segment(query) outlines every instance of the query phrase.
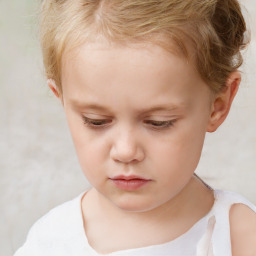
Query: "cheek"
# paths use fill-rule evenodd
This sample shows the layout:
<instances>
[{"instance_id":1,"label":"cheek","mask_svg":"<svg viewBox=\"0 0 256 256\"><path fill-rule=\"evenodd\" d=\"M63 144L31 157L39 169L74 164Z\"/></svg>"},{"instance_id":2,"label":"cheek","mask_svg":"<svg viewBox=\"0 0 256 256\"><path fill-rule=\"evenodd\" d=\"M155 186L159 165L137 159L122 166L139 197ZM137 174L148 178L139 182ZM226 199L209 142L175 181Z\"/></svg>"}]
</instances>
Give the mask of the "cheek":
<instances>
[{"instance_id":1,"label":"cheek","mask_svg":"<svg viewBox=\"0 0 256 256\"><path fill-rule=\"evenodd\" d=\"M95 139L95 134L88 130L85 126L82 119L75 115L71 113L66 113L69 127L72 138L81 167L84 173L89 171L98 164L103 162L104 154L103 152L104 150L103 140L99 140Z\"/></svg>"},{"instance_id":2,"label":"cheek","mask_svg":"<svg viewBox=\"0 0 256 256\"><path fill-rule=\"evenodd\" d=\"M158 141L155 141L154 146L154 151L159 158L161 158L161 165L169 167L175 172L193 172L197 166L200 158L204 140L205 134L204 130L200 129L197 127L187 126L185 125L183 130L181 128L169 136Z\"/></svg>"},{"instance_id":3,"label":"cheek","mask_svg":"<svg viewBox=\"0 0 256 256\"><path fill-rule=\"evenodd\" d=\"M103 173L104 173L106 159L104 158L105 152L103 152L103 146L99 145L101 144L96 142L92 143L91 143L89 138L84 136L82 140L81 137L77 136L77 139L74 140L74 142L77 154L81 169L83 173L87 179L93 186L97 186L98 183L99 185L102 181L103 180L98 177L104 177Z\"/></svg>"},{"instance_id":4,"label":"cheek","mask_svg":"<svg viewBox=\"0 0 256 256\"><path fill-rule=\"evenodd\" d=\"M106 147L102 141L101 139L100 141L94 140L92 141L89 135L80 136L77 134L74 138L74 142L78 158L82 169L84 173L91 172L96 172L100 168L104 168L104 164L106 160L106 154L107 156Z\"/></svg>"}]
</instances>

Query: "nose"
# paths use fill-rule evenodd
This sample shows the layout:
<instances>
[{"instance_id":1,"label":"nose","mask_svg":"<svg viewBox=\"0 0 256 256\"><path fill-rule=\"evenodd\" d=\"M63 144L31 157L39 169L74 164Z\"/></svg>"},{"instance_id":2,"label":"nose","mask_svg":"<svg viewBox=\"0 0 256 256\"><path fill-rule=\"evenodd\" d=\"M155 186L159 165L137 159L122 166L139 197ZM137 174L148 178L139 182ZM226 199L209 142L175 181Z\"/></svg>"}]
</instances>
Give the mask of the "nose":
<instances>
[{"instance_id":1,"label":"nose","mask_svg":"<svg viewBox=\"0 0 256 256\"><path fill-rule=\"evenodd\" d=\"M141 144L139 142L136 135L131 131L129 132L125 132L119 133L119 135L114 138L112 146L110 152L110 157L115 161L128 164L129 163L134 163L142 161L145 157L143 148Z\"/></svg>"}]
</instances>

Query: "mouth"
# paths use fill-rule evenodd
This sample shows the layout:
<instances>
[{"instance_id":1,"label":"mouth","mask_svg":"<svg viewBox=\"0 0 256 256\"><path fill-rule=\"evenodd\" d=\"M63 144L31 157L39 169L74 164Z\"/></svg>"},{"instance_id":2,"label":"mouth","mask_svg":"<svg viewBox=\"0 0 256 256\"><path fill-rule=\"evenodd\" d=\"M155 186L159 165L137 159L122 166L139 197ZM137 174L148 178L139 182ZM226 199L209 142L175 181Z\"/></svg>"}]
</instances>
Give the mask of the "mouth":
<instances>
[{"instance_id":1,"label":"mouth","mask_svg":"<svg viewBox=\"0 0 256 256\"><path fill-rule=\"evenodd\" d=\"M128 176L120 175L109 179L114 183L114 184L116 187L122 190L131 191L135 191L151 182L152 180L144 178L139 176L132 175Z\"/></svg>"}]
</instances>

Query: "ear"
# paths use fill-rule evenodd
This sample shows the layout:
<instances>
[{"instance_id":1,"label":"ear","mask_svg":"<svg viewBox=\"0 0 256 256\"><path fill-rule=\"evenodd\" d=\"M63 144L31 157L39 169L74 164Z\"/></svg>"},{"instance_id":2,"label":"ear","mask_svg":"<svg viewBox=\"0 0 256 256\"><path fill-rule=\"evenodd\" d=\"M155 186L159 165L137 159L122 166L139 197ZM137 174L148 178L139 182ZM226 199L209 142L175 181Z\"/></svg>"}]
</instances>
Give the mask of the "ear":
<instances>
[{"instance_id":1,"label":"ear","mask_svg":"<svg viewBox=\"0 0 256 256\"><path fill-rule=\"evenodd\" d=\"M232 72L227 80L225 88L219 93L215 95L212 104L212 109L207 131L212 132L216 131L219 126L223 123L227 116L234 98L238 90L241 79L241 76L239 71L235 71L233 72Z\"/></svg>"},{"instance_id":2,"label":"ear","mask_svg":"<svg viewBox=\"0 0 256 256\"><path fill-rule=\"evenodd\" d=\"M51 90L57 98L60 98L60 94L55 82L53 79L48 79L47 82L48 85Z\"/></svg>"}]
</instances>

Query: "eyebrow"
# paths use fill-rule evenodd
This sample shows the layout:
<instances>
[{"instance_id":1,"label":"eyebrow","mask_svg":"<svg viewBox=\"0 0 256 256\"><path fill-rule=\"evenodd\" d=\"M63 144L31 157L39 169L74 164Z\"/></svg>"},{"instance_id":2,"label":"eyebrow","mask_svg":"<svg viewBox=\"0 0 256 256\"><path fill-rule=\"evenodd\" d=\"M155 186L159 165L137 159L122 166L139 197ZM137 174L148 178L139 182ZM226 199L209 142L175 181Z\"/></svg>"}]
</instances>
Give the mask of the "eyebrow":
<instances>
[{"instance_id":1,"label":"eyebrow","mask_svg":"<svg viewBox=\"0 0 256 256\"><path fill-rule=\"evenodd\" d=\"M143 108L136 111L139 113L147 113L159 111L173 111L177 109L181 109L185 107L185 105L183 104L176 104L178 105L170 104L160 104L147 108ZM111 113L112 111L106 107L103 106L99 104L92 103L88 104L80 102L76 100L70 100L70 105L74 106L74 108L87 109L91 110L95 110L107 112Z\"/></svg>"},{"instance_id":2,"label":"eyebrow","mask_svg":"<svg viewBox=\"0 0 256 256\"><path fill-rule=\"evenodd\" d=\"M88 104L80 102L76 100L70 100L70 103L68 103L76 108L90 109L94 110L98 110L109 111L107 108L98 104Z\"/></svg>"}]
</instances>

